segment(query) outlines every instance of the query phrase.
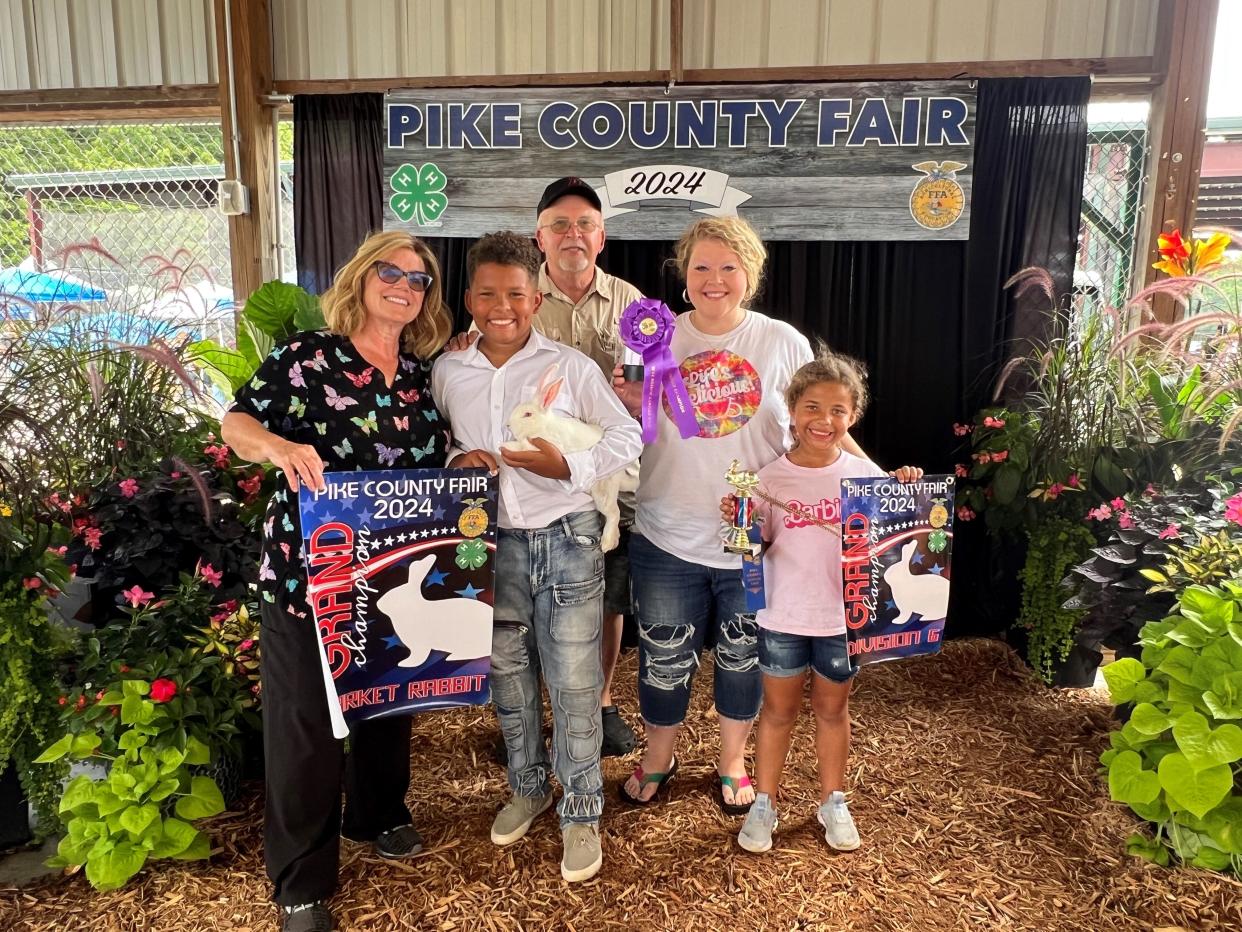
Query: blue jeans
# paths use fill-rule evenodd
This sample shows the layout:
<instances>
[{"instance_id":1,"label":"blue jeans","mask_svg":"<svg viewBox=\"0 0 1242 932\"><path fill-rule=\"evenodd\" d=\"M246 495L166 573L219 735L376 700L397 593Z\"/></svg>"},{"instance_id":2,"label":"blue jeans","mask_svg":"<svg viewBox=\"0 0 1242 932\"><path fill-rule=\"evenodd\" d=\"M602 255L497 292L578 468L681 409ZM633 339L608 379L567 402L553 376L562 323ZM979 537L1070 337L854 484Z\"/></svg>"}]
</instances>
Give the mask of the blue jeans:
<instances>
[{"instance_id":1,"label":"blue jeans","mask_svg":"<svg viewBox=\"0 0 1242 932\"><path fill-rule=\"evenodd\" d=\"M635 532L630 541L631 576L639 629L639 698L643 719L656 727L681 725L687 712L692 684L709 624L716 631L714 695L717 712L727 718L748 722L758 714L762 693L757 644L757 627L754 614L747 612L740 570L724 570L687 562L665 552Z\"/></svg>"},{"instance_id":2,"label":"blue jeans","mask_svg":"<svg viewBox=\"0 0 1242 932\"><path fill-rule=\"evenodd\" d=\"M540 797L550 792L549 773L553 769L565 792L559 808L562 826L572 822L597 823L603 808L603 784L599 758L602 735L600 700L604 681L601 660L602 600L604 583L603 556L600 546L602 520L597 511L572 513L538 530L499 529L497 551L491 689L508 752L508 779L515 796ZM551 769L542 737L542 696L539 680L541 672L550 697L554 724Z\"/></svg>"},{"instance_id":3,"label":"blue jeans","mask_svg":"<svg viewBox=\"0 0 1242 932\"><path fill-rule=\"evenodd\" d=\"M800 676L810 667L821 677L837 683L846 683L859 672L852 664L848 655L848 640L846 635L813 636L792 634L761 628L759 634L759 659L762 672L768 676L779 677Z\"/></svg>"}]
</instances>

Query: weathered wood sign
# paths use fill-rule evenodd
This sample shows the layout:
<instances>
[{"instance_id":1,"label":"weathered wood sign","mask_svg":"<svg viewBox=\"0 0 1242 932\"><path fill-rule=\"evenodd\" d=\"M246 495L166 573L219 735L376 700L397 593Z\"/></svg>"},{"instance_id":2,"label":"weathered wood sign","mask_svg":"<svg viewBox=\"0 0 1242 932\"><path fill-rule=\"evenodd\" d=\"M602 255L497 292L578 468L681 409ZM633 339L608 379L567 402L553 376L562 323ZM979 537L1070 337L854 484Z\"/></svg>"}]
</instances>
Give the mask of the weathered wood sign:
<instances>
[{"instance_id":1,"label":"weathered wood sign","mask_svg":"<svg viewBox=\"0 0 1242 932\"><path fill-rule=\"evenodd\" d=\"M595 186L602 202L610 238L675 239L692 219L705 215L742 215L772 240L939 240L968 238L976 95L969 82L887 82L844 84L791 84L678 87L469 89L392 91L385 99L385 227L429 235L474 237L497 229L534 230L536 204L545 185L560 176L579 175Z\"/></svg>"}]
</instances>

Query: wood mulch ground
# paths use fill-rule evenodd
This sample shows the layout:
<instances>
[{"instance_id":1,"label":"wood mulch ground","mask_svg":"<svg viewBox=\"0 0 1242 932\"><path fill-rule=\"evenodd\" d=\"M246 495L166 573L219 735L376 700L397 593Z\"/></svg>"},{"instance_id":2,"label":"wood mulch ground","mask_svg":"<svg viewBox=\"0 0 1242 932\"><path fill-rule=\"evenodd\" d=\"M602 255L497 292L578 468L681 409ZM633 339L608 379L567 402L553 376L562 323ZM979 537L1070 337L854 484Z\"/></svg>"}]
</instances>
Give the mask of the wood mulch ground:
<instances>
[{"instance_id":1,"label":"wood mulch ground","mask_svg":"<svg viewBox=\"0 0 1242 932\"><path fill-rule=\"evenodd\" d=\"M797 731L777 845L767 855L747 855L734 842L741 820L723 817L711 797L713 719L705 675L699 685L680 754L684 763L665 806L632 810L611 802L632 760L606 762L605 867L596 880L569 888L559 877L560 838L554 816L543 816L522 843L499 850L487 839L490 821L505 792L503 771L489 761L491 713L471 708L417 719L411 802L428 848L410 863L386 863L353 843L343 847L340 891L331 904L344 930L838 930L987 930L1242 929L1242 882L1203 870L1165 870L1126 856L1123 843L1136 824L1126 809L1110 802L1096 766L1111 720L1111 709L1100 693L1047 690L1000 642L949 641L939 656L868 667L855 690L851 801L864 846L850 855L830 852L815 821L814 759L808 720ZM121 892L95 893L80 875L0 893L0 929L71 932L268 930L276 927L262 866L260 790L255 786L245 811L222 816L212 825L219 849L209 863L162 862ZM631 653L621 661L619 697L624 708L634 709L635 659Z\"/></svg>"}]
</instances>

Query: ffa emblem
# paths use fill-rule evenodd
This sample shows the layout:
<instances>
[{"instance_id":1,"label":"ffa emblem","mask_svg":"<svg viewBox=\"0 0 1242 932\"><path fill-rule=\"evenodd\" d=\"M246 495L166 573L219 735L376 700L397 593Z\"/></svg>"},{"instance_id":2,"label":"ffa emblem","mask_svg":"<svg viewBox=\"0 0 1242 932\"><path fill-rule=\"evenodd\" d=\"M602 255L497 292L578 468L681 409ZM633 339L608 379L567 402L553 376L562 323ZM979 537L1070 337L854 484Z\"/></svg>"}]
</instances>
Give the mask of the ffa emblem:
<instances>
[{"instance_id":1,"label":"ffa emblem","mask_svg":"<svg viewBox=\"0 0 1242 932\"><path fill-rule=\"evenodd\" d=\"M486 531L488 526L487 514L482 506L486 499L467 499L462 502L468 506L461 514L458 521L458 528L465 537L472 538L478 537Z\"/></svg>"},{"instance_id":2,"label":"ffa emblem","mask_svg":"<svg viewBox=\"0 0 1242 932\"><path fill-rule=\"evenodd\" d=\"M941 498L931 500L934 502L929 514L929 523L934 528L941 528L947 523L948 517L948 512L945 506L945 499Z\"/></svg>"},{"instance_id":3,"label":"ffa emblem","mask_svg":"<svg viewBox=\"0 0 1242 932\"><path fill-rule=\"evenodd\" d=\"M921 226L931 230L942 230L956 222L962 214L965 204L965 193L955 177L955 172L966 167L965 163L947 160L943 162L927 161L915 164L912 168L923 173L925 177L919 180L910 196L909 207L912 218Z\"/></svg>"}]
</instances>

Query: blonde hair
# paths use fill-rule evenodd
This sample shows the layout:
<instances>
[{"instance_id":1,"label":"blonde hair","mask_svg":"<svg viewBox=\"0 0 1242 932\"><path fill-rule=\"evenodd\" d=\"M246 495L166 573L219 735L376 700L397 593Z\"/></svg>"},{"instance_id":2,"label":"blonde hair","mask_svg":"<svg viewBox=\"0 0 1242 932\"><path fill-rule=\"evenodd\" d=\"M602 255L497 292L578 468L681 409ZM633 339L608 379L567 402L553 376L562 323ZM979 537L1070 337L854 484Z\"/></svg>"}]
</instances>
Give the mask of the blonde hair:
<instances>
[{"instance_id":1,"label":"blonde hair","mask_svg":"<svg viewBox=\"0 0 1242 932\"><path fill-rule=\"evenodd\" d=\"M441 349L451 334L451 319L444 305L440 266L434 254L422 240L401 230L370 233L354 254L337 272L331 286L321 297L322 314L330 331L342 336L351 336L364 325L367 313L363 300L368 275L374 273L374 264L399 249L408 248L418 255L432 280L423 296L421 309L417 317L404 328L402 335L403 349L423 359L429 358Z\"/></svg>"},{"instance_id":2,"label":"blonde hair","mask_svg":"<svg viewBox=\"0 0 1242 932\"><path fill-rule=\"evenodd\" d=\"M691 224L682 235L675 247L675 262L683 281L686 280L691 254L698 243L707 239L717 240L738 255L743 270L747 277L747 291L742 300L748 301L759 292L768 251L754 229L746 220L736 217L711 217L698 220Z\"/></svg>"},{"instance_id":3,"label":"blonde hair","mask_svg":"<svg viewBox=\"0 0 1242 932\"><path fill-rule=\"evenodd\" d=\"M785 391L785 401L791 413L800 399L812 386L823 383L841 384L850 393L854 406L855 420L861 418L870 399L867 384L867 370L864 363L847 355L834 352L821 342L816 345L816 357L810 362L805 364L794 373Z\"/></svg>"}]
</instances>

